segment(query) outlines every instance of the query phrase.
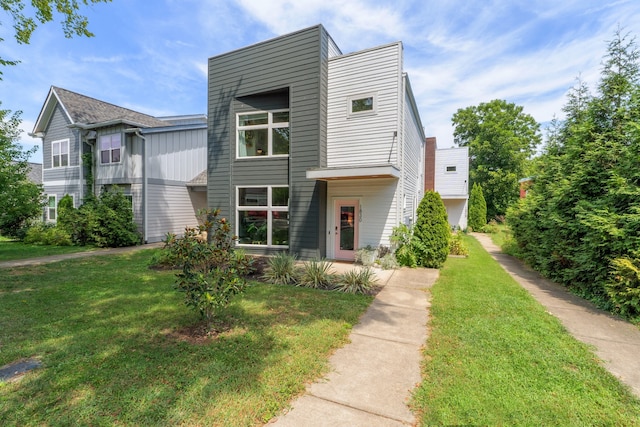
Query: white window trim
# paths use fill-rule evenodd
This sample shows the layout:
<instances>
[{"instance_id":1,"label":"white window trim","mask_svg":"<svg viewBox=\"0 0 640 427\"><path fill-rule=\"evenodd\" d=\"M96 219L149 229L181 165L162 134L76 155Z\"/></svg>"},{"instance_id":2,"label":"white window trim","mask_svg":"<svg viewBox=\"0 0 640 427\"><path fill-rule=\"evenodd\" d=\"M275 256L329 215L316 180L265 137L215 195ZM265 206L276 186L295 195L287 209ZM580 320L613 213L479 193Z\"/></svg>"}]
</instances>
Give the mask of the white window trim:
<instances>
[{"instance_id":1,"label":"white window trim","mask_svg":"<svg viewBox=\"0 0 640 427\"><path fill-rule=\"evenodd\" d=\"M70 166L70 141L67 137L67 139L57 140L51 142L51 168L65 168ZM65 166L54 166L54 150L53 148L54 144L58 144L62 145L62 143L66 143L67 147L67 165ZM62 158L62 150L60 150L61 154L59 155L61 160Z\"/></svg>"},{"instance_id":2,"label":"white window trim","mask_svg":"<svg viewBox=\"0 0 640 427\"><path fill-rule=\"evenodd\" d=\"M291 138L289 141L289 154L273 154L273 142L272 129L283 128L290 128L290 116L288 122L283 122L273 123L273 113L290 112L290 109L274 109L276 110L260 111L248 111L236 113L236 147L235 151L237 160L272 158L285 158L289 157L291 149ZM267 129L268 147L268 155L250 156L239 156L240 150L239 130L259 130L262 129ZM268 116L267 124L243 126L239 126L239 118L241 115L262 114L266 113Z\"/></svg>"},{"instance_id":3,"label":"white window trim","mask_svg":"<svg viewBox=\"0 0 640 427\"><path fill-rule=\"evenodd\" d=\"M347 99L347 104L346 109L347 113L347 117L357 117L377 114L377 93L373 92L374 93L367 93L350 96ZM352 102L355 100L364 99L367 98L372 98L373 103L373 107L371 110L367 110L354 112L352 110Z\"/></svg>"},{"instance_id":4,"label":"white window trim","mask_svg":"<svg viewBox=\"0 0 640 427\"><path fill-rule=\"evenodd\" d=\"M56 194L47 194L47 198L46 213L46 221L49 222L55 222L57 221L58 213L58 198ZM55 219L51 219L50 216L50 212L51 208L49 205L49 199L53 197L54 199Z\"/></svg>"},{"instance_id":5,"label":"white window trim","mask_svg":"<svg viewBox=\"0 0 640 427\"><path fill-rule=\"evenodd\" d=\"M267 211L267 245L241 243L237 242L235 246L246 247L250 247L263 248L267 247L274 248L289 248L289 245L273 245L272 241L273 223L272 212L285 212L289 213L290 198L290 194L287 202L287 206L272 206L272 188L290 188L290 186L284 185L241 185L236 187L235 195L236 203L235 211L236 213L236 220L235 233L238 237L240 233L240 212L245 211ZM247 206L239 204L239 194L241 188L267 188L267 206Z\"/></svg>"},{"instance_id":6,"label":"white window trim","mask_svg":"<svg viewBox=\"0 0 640 427\"><path fill-rule=\"evenodd\" d=\"M98 160L98 164L101 166L118 165L122 164L124 155L124 147L123 136L121 132L116 132L100 135L99 136L96 143L98 154L97 152ZM106 163L102 163L102 151L101 142L101 138L109 136L110 137L114 135L120 135L120 148L119 146L120 154L120 158L119 162L111 162L112 157L111 152L112 154L113 149L109 148L109 157L110 161Z\"/></svg>"}]
</instances>

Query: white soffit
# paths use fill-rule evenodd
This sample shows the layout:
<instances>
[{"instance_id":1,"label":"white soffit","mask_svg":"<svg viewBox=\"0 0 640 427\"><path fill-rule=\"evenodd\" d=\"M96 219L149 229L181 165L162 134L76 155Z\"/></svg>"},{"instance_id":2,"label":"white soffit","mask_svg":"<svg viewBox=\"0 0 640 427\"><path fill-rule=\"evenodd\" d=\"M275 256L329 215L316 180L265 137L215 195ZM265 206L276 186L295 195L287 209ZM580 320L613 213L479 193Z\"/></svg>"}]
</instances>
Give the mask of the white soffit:
<instances>
[{"instance_id":1,"label":"white soffit","mask_svg":"<svg viewBox=\"0 0 640 427\"><path fill-rule=\"evenodd\" d=\"M306 171L306 179L321 180L327 181L330 180L353 179L391 178L400 179L400 170L393 165L386 165L367 166L353 167L325 168L310 169Z\"/></svg>"}]
</instances>

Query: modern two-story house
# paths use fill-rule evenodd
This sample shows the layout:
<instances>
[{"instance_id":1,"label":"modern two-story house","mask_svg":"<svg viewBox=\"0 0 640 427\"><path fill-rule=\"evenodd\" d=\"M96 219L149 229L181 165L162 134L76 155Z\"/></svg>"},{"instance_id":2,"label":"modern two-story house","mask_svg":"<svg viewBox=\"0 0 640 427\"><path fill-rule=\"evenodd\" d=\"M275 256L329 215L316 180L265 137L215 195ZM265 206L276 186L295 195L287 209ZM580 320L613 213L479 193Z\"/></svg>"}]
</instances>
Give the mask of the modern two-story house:
<instances>
[{"instance_id":1,"label":"modern two-story house","mask_svg":"<svg viewBox=\"0 0 640 427\"><path fill-rule=\"evenodd\" d=\"M158 242L169 232L181 234L186 226L197 226L196 211L206 206L206 186L199 177L207 169L207 124L205 115L197 115L157 118L57 87L51 87L35 125L32 135L42 138L43 156L42 182L47 199L44 219L55 222L57 215L57 204L64 195L70 194L76 207L80 206L88 193L98 194L104 188L118 185L131 200L135 220L146 242ZM89 173L93 178L93 182L86 180Z\"/></svg>"},{"instance_id":2,"label":"modern two-story house","mask_svg":"<svg viewBox=\"0 0 640 427\"><path fill-rule=\"evenodd\" d=\"M219 208L235 225L239 245L254 253L271 253L285 250L304 258L353 259L355 250L366 245L388 245L393 226L415 222L416 208L424 192L425 136L408 77L403 68L403 46L398 42L344 55L321 24L221 55L209 58L208 119L208 152L207 197L210 208Z\"/></svg>"}]
</instances>

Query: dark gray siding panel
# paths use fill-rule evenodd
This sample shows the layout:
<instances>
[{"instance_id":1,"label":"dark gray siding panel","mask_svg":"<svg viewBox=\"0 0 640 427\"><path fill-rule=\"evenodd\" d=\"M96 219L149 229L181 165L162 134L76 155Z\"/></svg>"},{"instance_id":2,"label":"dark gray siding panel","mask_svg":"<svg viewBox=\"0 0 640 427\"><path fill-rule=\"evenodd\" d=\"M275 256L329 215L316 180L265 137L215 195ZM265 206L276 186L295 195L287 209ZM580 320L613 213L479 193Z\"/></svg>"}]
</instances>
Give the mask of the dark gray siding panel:
<instances>
[{"instance_id":1,"label":"dark gray siding panel","mask_svg":"<svg viewBox=\"0 0 640 427\"><path fill-rule=\"evenodd\" d=\"M320 257L326 254L324 245L326 230L324 214L326 201L326 184L305 179L307 169L325 166L327 77L328 35L322 26L317 26L209 59L208 118L209 122L208 159L208 205L213 208L221 208L224 215L233 219L235 206L234 194L236 185L283 185L288 180L290 187L290 251L303 258ZM258 109L255 105L249 105L244 97L288 89L289 97L291 144L288 164L282 159L235 160L235 113L247 107Z\"/></svg>"}]
</instances>

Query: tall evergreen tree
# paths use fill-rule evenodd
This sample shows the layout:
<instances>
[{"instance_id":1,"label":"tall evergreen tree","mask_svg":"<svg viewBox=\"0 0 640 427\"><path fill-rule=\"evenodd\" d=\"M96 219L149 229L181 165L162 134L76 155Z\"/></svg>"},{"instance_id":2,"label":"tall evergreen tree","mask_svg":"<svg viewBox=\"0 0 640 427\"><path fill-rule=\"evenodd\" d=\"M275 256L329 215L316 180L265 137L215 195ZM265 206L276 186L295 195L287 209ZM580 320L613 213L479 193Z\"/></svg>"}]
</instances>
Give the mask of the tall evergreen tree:
<instances>
[{"instance_id":1,"label":"tall evergreen tree","mask_svg":"<svg viewBox=\"0 0 640 427\"><path fill-rule=\"evenodd\" d=\"M474 183L471 192L469 202L469 213L468 224L472 230L477 231L481 230L483 226L487 224L487 208L483 193L482 188L478 183Z\"/></svg>"},{"instance_id":2,"label":"tall evergreen tree","mask_svg":"<svg viewBox=\"0 0 640 427\"><path fill-rule=\"evenodd\" d=\"M615 259L640 257L640 77L639 56L634 39L618 30L608 46L596 95L591 96L585 84L580 82L569 92L564 110L566 119L547 146L542 167L530 195L508 215L515 237L527 261L550 277L605 305L613 300L607 292L607 283L611 282L612 268Z\"/></svg>"}]
</instances>

